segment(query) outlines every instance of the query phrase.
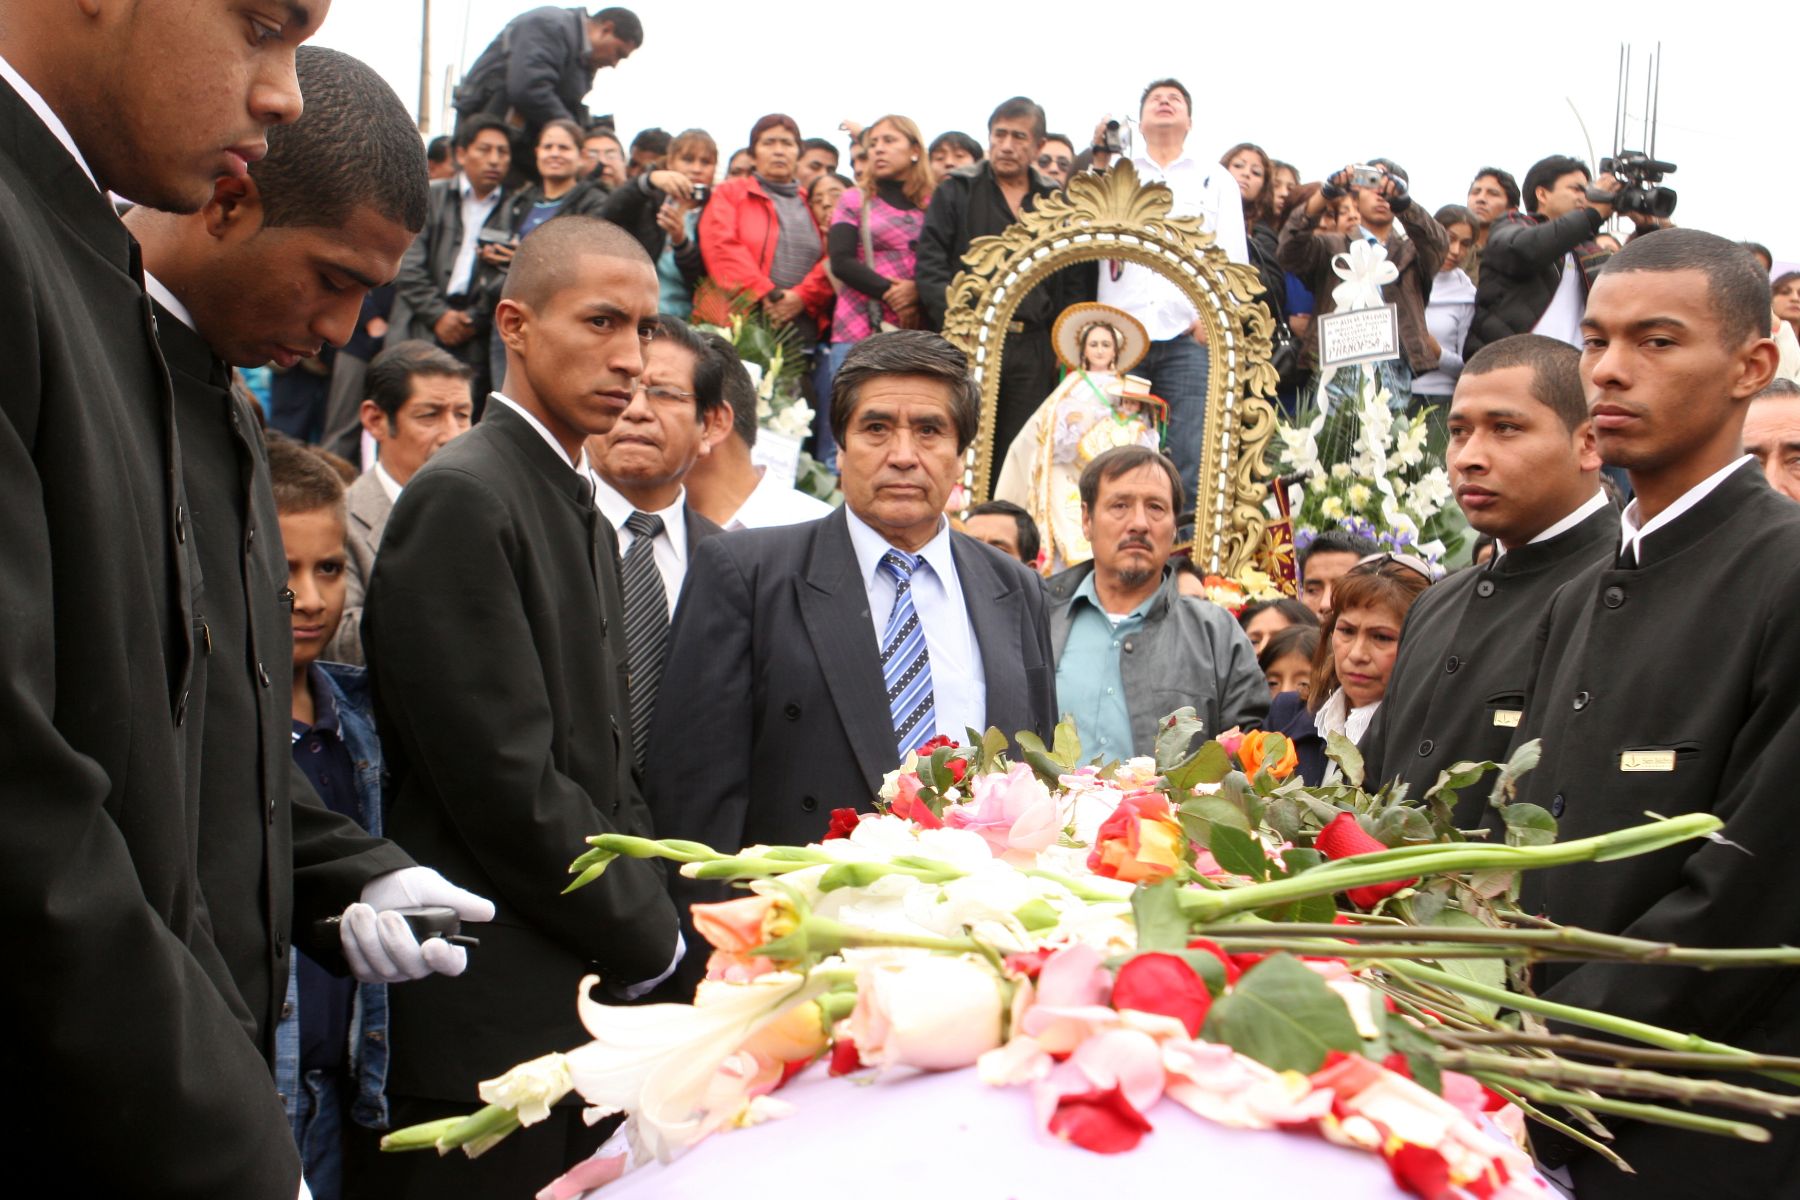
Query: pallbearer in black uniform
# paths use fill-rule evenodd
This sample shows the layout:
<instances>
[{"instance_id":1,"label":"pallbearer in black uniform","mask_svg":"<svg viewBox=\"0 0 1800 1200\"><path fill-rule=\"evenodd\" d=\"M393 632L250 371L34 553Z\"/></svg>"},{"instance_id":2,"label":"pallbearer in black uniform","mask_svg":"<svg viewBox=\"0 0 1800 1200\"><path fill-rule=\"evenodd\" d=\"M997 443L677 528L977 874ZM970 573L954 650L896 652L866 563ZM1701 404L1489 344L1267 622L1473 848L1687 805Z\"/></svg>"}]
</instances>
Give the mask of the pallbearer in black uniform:
<instances>
[{"instance_id":1,"label":"pallbearer in black uniform","mask_svg":"<svg viewBox=\"0 0 1800 1200\"><path fill-rule=\"evenodd\" d=\"M1620 551L1578 575L1558 594L1545 618L1520 738L1543 738L1543 761L1524 781L1519 798L1554 813L1566 840L1640 823L1645 813L1712 812L1724 820L1724 842L1699 841L1646 857L1527 875L1523 901L1555 920L1604 932L1697 946L1750 947L1800 943L1800 685L1800 508L1773 491L1740 444L1748 402L1769 382L1776 365L1766 275L1738 245L1698 230L1668 229L1636 239L1607 263L1589 295L1581 370L1602 458L1628 470L1637 499L1623 511ZM1548 968L1541 979L1548 997L1770 1053L1800 1054L1800 970L1701 971L1684 968L1586 964ZM1638 1171L1627 1177L1591 1153L1568 1162L1581 1200L1621 1197L1787 1198L1800 1186L1800 1123L1771 1121L1772 1144L1748 1146L1652 1126L1622 1125L1615 1147Z\"/></svg>"},{"instance_id":2,"label":"pallbearer in black uniform","mask_svg":"<svg viewBox=\"0 0 1800 1200\"><path fill-rule=\"evenodd\" d=\"M1424 592L1409 613L1385 701L1362 745L1369 780L1402 779L1417 800L1457 761L1501 761L1520 721L1536 626L1555 591L1581 569L1611 552L1618 538L1618 517L1599 486L1600 461L1584 399L1577 351L1556 339L1525 333L1489 344L1465 365L1449 415L1448 467L1460 506L1473 529L1497 539L1497 554L1485 566L1464 570ZM1486 783L1464 790L1455 817L1463 829L1479 825L1488 803Z\"/></svg>"}]
</instances>

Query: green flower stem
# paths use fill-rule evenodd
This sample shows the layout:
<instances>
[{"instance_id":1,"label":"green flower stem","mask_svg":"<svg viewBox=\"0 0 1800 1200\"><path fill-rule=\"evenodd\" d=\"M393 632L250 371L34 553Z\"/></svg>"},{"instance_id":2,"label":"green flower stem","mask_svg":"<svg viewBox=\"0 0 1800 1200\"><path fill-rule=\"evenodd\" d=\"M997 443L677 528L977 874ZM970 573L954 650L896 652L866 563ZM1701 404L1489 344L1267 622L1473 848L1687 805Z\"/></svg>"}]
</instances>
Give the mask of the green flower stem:
<instances>
[{"instance_id":1,"label":"green flower stem","mask_svg":"<svg viewBox=\"0 0 1800 1200\"><path fill-rule=\"evenodd\" d=\"M1390 960L1381 965L1393 974L1515 1009L1664 1049L1687 1053L1722 1055L1734 1059L1743 1057L1746 1052L1732 1046L1689 1034L1683 1034L1626 1018L1617 1017L1481 984L1461 976L1413 963ZM1757 1072L1791 1084L1800 1084L1800 1072L1765 1069Z\"/></svg>"},{"instance_id":2,"label":"green flower stem","mask_svg":"<svg viewBox=\"0 0 1800 1200\"><path fill-rule=\"evenodd\" d=\"M777 962L796 962L834 955L845 949L882 947L923 949L939 952L980 954L982 946L971 938L947 938L858 929L818 915L807 915L787 934L751 951L752 955L766 957Z\"/></svg>"},{"instance_id":3,"label":"green flower stem","mask_svg":"<svg viewBox=\"0 0 1800 1200\"><path fill-rule=\"evenodd\" d=\"M1353 932L1347 926L1313 923L1240 923L1201 927L1193 932L1201 936L1268 941L1319 939L1365 943L1412 943L1467 944L1470 948L1485 947L1499 952L1471 953L1445 953L1444 957L1556 958L1561 959L1639 961L1656 964L1707 967L1790 966L1800 964L1800 948L1732 949L1691 949L1665 943L1595 933L1570 926L1547 929L1505 929L1432 926L1357 926ZM1419 944L1405 947L1406 957L1425 957Z\"/></svg>"},{"instance_id":4,"label":"green flower stem","mask_svg":"<svg viewBox=\"0 0 1800 1200\"><path fill-rule=\"evenodd\" d=\"M1666 1099L1686 1104L1707 1104L1765 1114L1800 1115L1800 1097L1780 1095L1714 1080L1672 1076L1635 1068L1610 1068L1547 1057L1527 1057L1490 1052L1443 1051L1434 1056L1441 1067L1472 1074L1483 1072L1507 1074L1545 1084L1589 1089L1608 1095Z\"/></svg>"},{"instance_id":5,"label":"green flower stem","mask_svg":"<svg viewBox=\"0 0 1800 1200\"><path fill-rule=\"evenodd\" d=\"M1631 1168L1618 1154L1602 1141L1564 1121L1550 1115L1496 1079L1486 1080L1488 1087L1505 1100L1517 1106L1526 1116L1579 1143L1601 1156L1621 1171L1631 1172Z\"/></svg>"},{"instance_id":6,"label":"green flower stem","mask_svg":"<svg viewBox=\"0 0 1800 1200\"><path fill-rule=\"evenodd\" d=\"M434 1149L441 1153L472 1143L482 1142L492 1145L522 1126L513 1110L493 1105L488 1105L467 1117L447 1119L407 1128L384 1136L380 1144L383 1151L395 1152Z\"/></svg>"},{"instance_id":7,"label":"green flower stem","mask_svg":"<svg viewBox=\"0 0 1800 1200\"><path fill-rule=\"evenodd\" d=\"M1716 831L1723 823L1711 814L1694 813L1575 841L1534 846L1485 846L1435 843L1350 857L1321 865L1287 878L1214 892L1183 889L1178 900L1189 918L1210 923L1229 916L1364 887L1426 875L1469 871L1537 869L1590 861L1608 861L1654 851Z\"/></svg>"},{"instance_id":8,"label":"green flower stem","mask_svg":"<svg viewBox=\"0 0 1800 1200\"><path fill-rule=\"evenodd\" d=\"M1076 880L1052 871L1035 868L1025 868L1020 872L1028 876L1044 879L1064 887L1079 899L1091 903L1130 903L1130 889L1122 895L1109 892L1096 885Z\"/></svg>"},{"instance_id":9,"label":"green flower stem","mask_svg":"<svg viewBox=\"0 0 1800 1200\"><path fill-rule=\"evenodd\" d=\"M1474 1077L1486 1083L1498 1083L1532 1100L1543 1103L1607 1113L1647 1122L1729 1137L1751 1142L1765 1143L1772 1139L1769 1131L1762 1126L1641 1103L1580 1094L1526 1080L1478 1071Z\"/></svg>"},{"instance_id":10,"label":"green flower stem","mask_svg":"<svg viewBox=\"0 0 1800 1200\"><path fill-rule=\"evenodd\" d=\"M1484 1046L1513 1046L1572 1056L1602 1059L1618 1064L1669 1070L1703 1070L1729 1072L1752 1072L1766 1069L1800 1071L1800 1058L1752 1054L1735 1055L1688 1053L1651 1049L1563 1034L1533 1033L1519 1030L1457 1031L1426 1031L1429 1035L1460 1050Z\"/></svg>"}]
</instances>

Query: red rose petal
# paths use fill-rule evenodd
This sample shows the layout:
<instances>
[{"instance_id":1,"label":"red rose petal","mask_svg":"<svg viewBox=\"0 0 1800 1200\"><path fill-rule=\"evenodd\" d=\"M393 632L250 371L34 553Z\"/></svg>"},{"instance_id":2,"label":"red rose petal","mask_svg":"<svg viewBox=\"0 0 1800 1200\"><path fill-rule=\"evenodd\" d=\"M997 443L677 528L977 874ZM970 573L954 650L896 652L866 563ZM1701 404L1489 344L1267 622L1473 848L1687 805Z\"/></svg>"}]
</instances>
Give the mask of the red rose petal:
<instances>
[{"instance_id":1,"label":"red rose petal","mask_svg":"<svg viewBox=\"0 0 1800 1200\"><path fill-rule=\"evenodd\" d=\"M1451 1185L1449 1167L1443 1156L1431 1148L1411 1143L1402 1143L1398 1149L1385 1156L1396 1184L1404 1190L1425 1200L1450 1200L1454 1195Z\"/></svg>"},{"instance_id":2,"label":"red rose petal","mask_svg":"<svg viewBox=\"0 0 1800 1200\"><path fill-rule=\"evenodd\" d=\"M864 1064L854 1041L847 1037L840 1036L833 1043L830 1057L829 1076L842 1076L863 1068Z\"/></svg>"},{"instance_id":3,"label":"red rose petal","mask_svg":"<svg viewBox=\"0 0 1800 1200\"><path fill-rule=\"evenodd\" d=\"M862 816L855 808L838 808L831 811L828 830L823 840L846 838L855 830Z\"/></svg>"},{"instance_id":4,"label":"red rose petal","mask_svg":"<svg viewBox=\"0 0 1800 1200\"><path fill-rule=\"evenodd\" d=\"M1130 1105L1117 1085L1110 1089L1062 1097L1049 1123L1050 1131L1056 1136L1097 1153L1122 1153L1135 1148L1144 1134L1153 1131L1149 1122Z\"/></svg>"},{"instance_id":5,"label":"red rose petal","mask_svg":"<svg viewBox=\"0 0 1800 1200\"><path fill-rule=\"evenodd\" d=\"M1220 960L1225 970L1225 979L1227 988L1235 984L1245 968L1213 940L1196 937L1189 940L1186 947L1191 950L1204 950L1212 954Z\"/></svg>"},{"instance_id":6,"label":"red rose petal","mask_svg":"<svg viewBox=\"0 0 1800 1200\"><path fill-rule=\"evenodd\" d=\"M1133 957L1119 969L1110 1001L1115 1010L1129 1009L1180 1019L1190 1037L1198 1037L1213 999L1204 981L1187 962L1176 956L1163 953L1145 953Z\"/></svg>"}]
</instances>

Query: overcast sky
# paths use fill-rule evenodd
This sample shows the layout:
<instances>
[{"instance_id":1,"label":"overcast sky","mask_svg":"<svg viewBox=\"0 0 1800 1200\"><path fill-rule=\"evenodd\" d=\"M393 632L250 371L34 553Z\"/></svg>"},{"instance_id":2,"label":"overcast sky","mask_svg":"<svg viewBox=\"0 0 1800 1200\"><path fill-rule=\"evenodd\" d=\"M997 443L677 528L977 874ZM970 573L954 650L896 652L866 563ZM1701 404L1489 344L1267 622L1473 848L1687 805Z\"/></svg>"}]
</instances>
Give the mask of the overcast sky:
<instances>
[{"instance_id":1,"label":"overcast sky","mask_svg":"<svg viewBox=\"0 0 1800 1200\"><path fill-rule=\"evenodd\" d=\"M626 137L644 126L707 128L729 154L762 112L786 111L806 135L842 139L837 122L895 111L914 117L928 136L957 127L984 141L985 117L1000 100L1022 92L1045 106L1051 126L1084 141L1103 113L1133 114L1144 83L1173 74L1194 91L1197 113L1189 148L1215 157L1237 141L1255 141L1311 179L1349 162L1383 154L1409 169L1414 193L1432 206L1462 200L1475 169L1491 162L1522 176L1535 159L1558 151L1587 159L1589 140L1597 157L1611 153L1619 40L1628 30L1635 47L1629 147L1640 147L1644 60L1659 36L1666 52L1657 156L1679 164L1677 222L1769 244L1779 259L1800 260L1800 163L1795 154L1794 65L1768 66L1792 48L1791 5L1730 0L1677 3L1506 5L1193 4L1144 2L999 4L922 0L892 6L692 0L676 5L639 0L647 44L620 68L602 72L589 104L596 114L612 112ZM383 73L411 108L418 102L421 9L418 0L337 1L316 40L362 57ZM510 18L534 6L515 0L432 0L432 133L445 132L442 86L447 71L458 75ZM876 9L902 11L904 24L872 15Z\"/></svg>"}]
</instances>

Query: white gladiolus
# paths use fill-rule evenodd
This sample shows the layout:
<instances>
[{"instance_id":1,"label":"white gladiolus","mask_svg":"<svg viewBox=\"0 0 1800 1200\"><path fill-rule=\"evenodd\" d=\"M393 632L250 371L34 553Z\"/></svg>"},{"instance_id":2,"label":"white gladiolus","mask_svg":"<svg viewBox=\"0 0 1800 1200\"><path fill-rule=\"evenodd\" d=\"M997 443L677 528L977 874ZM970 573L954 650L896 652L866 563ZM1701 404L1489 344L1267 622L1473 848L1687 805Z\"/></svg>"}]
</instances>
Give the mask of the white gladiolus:
<instances>
[{"instance_id":1,"label":"white gladiolus","mask_svg":"<svg viewBox=\"0 0 1800 1200\"><path fill-rule=\"evenodd\" d=\"M514 1067L498 1078L480 1082L477 1091L484 1102L513 1110L521 1125L530 1126L547 1118L553 1106L574 1087L567 1056L560 1053L552 1053Z\"/></svg>"}]
</instances>

